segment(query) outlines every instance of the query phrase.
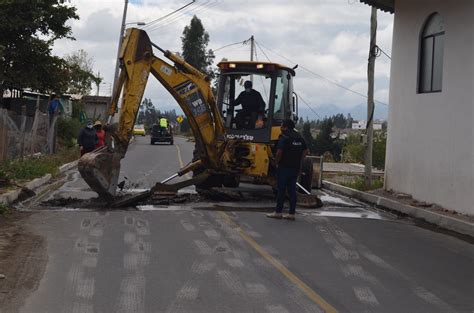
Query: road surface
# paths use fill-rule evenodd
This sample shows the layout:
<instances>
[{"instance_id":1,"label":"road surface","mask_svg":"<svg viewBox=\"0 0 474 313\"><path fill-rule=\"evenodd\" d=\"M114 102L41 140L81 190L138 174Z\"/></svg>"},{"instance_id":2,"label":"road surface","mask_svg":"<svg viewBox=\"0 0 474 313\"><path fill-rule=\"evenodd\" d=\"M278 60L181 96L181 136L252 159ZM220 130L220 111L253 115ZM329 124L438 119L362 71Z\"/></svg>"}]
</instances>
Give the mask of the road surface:
<instances>
[{"instance_id":1,"label":"road surface","mask_svg":"<svg viewBox=\"0 0 474 313\"><path fill-rule=\"evenodd\" d=\"M460 238L417 225L410 219L397 217L343 197L326 192L321 193L325 206L319 210L299 209L296 222L264 218L263 210L273 204L256 202L253 209L246 208L254 200L220 203L218 211L212 201L204 205L191 202L169 205L151 205L125 210L44 206L40 202L67 197L87 199L95 196L73 170L55 188L23 207L22 226L36 244L23 254L24 265L17 277L6 277L5 281L17 280L23 282L7 290L0 285L2 293L0 312L44 313L169 312L267 312L271 313L304 312L474 312L474 251L471 239ZM149 145L149 137L140 137L135 140L122 164L122 176L127 178L126 188L131 191L150 187L156 182L169 176L191 159L193 145L180 138L175 139L175 145ZM257 190L258 197L264 197L269 188L243 187Z\"/></svg>"}]
</instances>

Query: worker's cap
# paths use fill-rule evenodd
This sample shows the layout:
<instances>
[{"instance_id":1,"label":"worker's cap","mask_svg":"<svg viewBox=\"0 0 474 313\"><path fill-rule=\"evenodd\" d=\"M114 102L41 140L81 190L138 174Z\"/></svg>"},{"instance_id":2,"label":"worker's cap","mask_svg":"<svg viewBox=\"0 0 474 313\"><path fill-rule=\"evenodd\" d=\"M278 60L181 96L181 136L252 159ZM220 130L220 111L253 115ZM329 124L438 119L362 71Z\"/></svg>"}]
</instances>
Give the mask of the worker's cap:
<instances>
[{"instance_id":1,"label":"worker's cap","mask_svg":"<svg viewBox=\"0 0 474 313\"><path fill-rule=\"evenodd\" d=\"M284 119L281 125L281 126L286 127L290 128L288 129L293 129L295 128L295 124L293 120L289 119Z\"/></svg>"},{"instance_id":2,"label":"worker's cap","mask_svg":"<svg viewBox=\"0 0 474 313\"><path fill-rule=\"evenodd\" d=\"M96 122L95 120L94 127L97 126L102 126L102 125L101 121L97 120Z\"/></svg>"},{"instance_id":3,"label":"worker's cap","mask_svg":"<svg viewBox=\"0 0 474 313\"><path fill-rule=\"evenodd\" d=\"M244 87L245 89L252 88L253 84L252 85L252 81L248 80L244 82Z\"/></svg>"}]
</instances>

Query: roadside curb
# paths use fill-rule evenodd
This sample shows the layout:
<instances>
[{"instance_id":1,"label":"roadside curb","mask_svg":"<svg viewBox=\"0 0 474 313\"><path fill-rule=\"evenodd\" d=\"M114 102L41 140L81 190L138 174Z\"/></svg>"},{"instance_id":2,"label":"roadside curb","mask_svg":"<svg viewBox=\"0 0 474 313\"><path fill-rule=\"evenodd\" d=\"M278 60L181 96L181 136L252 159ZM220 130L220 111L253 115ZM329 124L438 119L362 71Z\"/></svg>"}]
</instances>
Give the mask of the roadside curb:
<instances>
[{"instance_id":1,"label":"roadside curb","mask_svg":"<svg viewBox=\"0 0 474 313\"><path fill-rule=\"evenodd\" d=\"M327 181L323 181L323 188L343 194L374 205L383 208L399 212L425 221L429 223L434 224L442 228L447 229L462 234L474 237L474 223L472 223L434 212L421 208L401 203L394 200L350 188Z\"/></svg>"},{"instance_id":2,"label":"roadside curb","mask_svg":"<svg viewBox=\"0 0 474 313\"><path fill-rule=\"evenodd\" d=\"M26 188L33 191L44 185L50 181L52 177L52 174L47 174L42 177L37 178L30 181L23 186ZM0 203L5 204L10 204L17 200L22 192L22 189L17 189L0 195ZM59 173L61 174L77 166L78 160L72 162L64 164L59 167Z\"/></svg>"}]
</instances>

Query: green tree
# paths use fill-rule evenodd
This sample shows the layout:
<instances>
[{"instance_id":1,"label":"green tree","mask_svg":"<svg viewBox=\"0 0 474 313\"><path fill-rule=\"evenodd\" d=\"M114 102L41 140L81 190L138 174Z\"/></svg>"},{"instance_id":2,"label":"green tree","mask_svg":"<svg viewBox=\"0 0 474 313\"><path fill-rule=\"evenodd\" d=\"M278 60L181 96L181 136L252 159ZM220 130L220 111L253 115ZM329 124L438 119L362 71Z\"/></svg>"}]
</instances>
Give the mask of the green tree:
<instances>
[{"instance_id":1,"label":"green tree","mask_svg":"<svg viewBox=\"0 0 474 313\"><path fill-rule=\"evenodd\" d=\"M85 95L89 94L91 90L92 84L100 84L102 78L94 75L93 70L93 59L89 57L86 51L81 49L71 54L64 57L68 68L68 73L69 87L67 91L68 93L75 94Z\"/></svg>"},{"instance_id":2,"label":"green tree","mask_svg":"<svg viewBox=\"0 0 474 313\"><path fill-rule=\"evenodd\" d=\"M211 67L211 66L215 57L212 49L206 50L209 42L209 34L205 30L201 21L197 16L193 16L189 25L184 28L182 38L181 36L182 44L182 55L185 61L204 73L212 77L216 76L215 75Z\"/></svg>"},{"instance_id":3,"label":"green tree","mask_svg":"<svg viewBox=\"0 0 474 313\"><path fill-rule=\"evenodd\" d=\"M0 98L3 94L3 90L10 88L30 88L34 90L62 92L67 88L67 67L64 60L51 54L51 48L55 40L62 38L74 39L71 35L71 27L65 23L71 19L78 19L75 8L61 3L56 0L24 0L22 1L0 1L0 34L0 44L3 48L0 57Z\"/></svg>"}]
</instances>

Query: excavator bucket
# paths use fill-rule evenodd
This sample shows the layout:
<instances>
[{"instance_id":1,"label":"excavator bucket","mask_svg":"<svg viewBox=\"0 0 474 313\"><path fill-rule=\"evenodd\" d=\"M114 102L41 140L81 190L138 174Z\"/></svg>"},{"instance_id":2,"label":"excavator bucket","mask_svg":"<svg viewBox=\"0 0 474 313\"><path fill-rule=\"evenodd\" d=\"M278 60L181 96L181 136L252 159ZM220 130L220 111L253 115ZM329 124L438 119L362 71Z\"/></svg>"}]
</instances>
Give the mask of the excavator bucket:
<instances>
[{"instance_id":1,"label":"excavator bucket","mask_svg":"<svg viewBox=\"0 0 474 313\"><path fill-rule=\"evenodd\" d=\"M92 189L97 192L99 196L110 202L114 200L120 171L120 157L113 153L108 152L106 148L102 148L93 152L84 154L80 159L78 163L78 168L82 177Z\"/></svg>"}]
</instances>

